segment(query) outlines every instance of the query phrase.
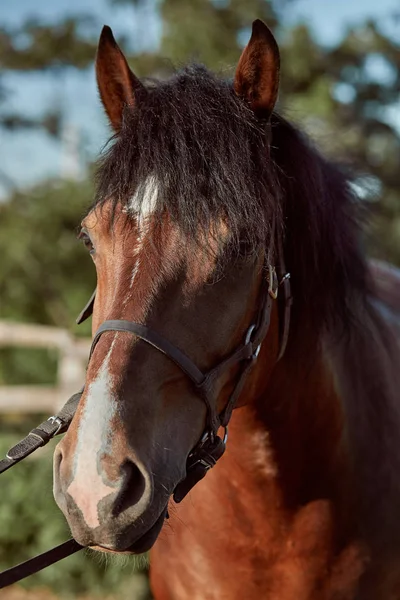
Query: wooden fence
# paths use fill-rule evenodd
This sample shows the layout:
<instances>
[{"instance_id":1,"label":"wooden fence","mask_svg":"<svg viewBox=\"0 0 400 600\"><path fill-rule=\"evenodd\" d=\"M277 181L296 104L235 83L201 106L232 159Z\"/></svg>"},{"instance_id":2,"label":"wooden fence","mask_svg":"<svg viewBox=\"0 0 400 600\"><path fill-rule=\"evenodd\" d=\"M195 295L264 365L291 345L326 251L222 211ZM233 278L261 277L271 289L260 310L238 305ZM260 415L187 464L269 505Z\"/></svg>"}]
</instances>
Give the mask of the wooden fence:
<instances>
[{"instance_id":1,"label":"wooden fence","mask_svg":"<svg viewBox=\"0 0 400 600\"><path fill-rule=\"evenodd\" d=\"M24 386L15 385L9 386L0 386L0 413L20 412L25 413L35 413L39 412L54 413L63 405L70 395L81 388L85 379L85 370L91 343L90 339L74 338L67 330L46 326L14 323L0 320L0 347L22 347L56 349L58 353L57 386L30 385Z\"/></svg>"}]
</instances>

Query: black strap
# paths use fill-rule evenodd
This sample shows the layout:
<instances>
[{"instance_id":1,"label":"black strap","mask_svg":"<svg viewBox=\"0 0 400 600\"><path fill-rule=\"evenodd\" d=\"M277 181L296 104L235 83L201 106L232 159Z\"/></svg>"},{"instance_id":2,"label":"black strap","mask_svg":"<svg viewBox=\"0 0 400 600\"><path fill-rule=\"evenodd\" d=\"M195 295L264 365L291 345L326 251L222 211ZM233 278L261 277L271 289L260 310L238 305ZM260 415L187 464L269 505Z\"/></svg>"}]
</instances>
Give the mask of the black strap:
<instances>
[{"instance_id":1,"label":"black strap","mask_svg":"<svg viewBox=\"0 0 400 600\"><path fill-rule=\"evenodd\" d=\"M243 387L245 378L253 361L255 351L268 331L272 306L272 300L269 295L265 304L262 308L257 323L254 327L254 339L246 339L242 345L214 368L205 374L178 348L161 335L150 328L142 324L125 320L107 320L98 328L92 343L89 360L92 355L96 345L102 334L109 331L116 331L132 333L159 350L179 366L184 373L192 380L201 392L201 396L207 407L207 419L209 428L215 435L221 425L226 426L237 399ZM242 361L250 361L243 371L224 411L223 423L209 399L212 388L212 384L220 374L231 366Z\"/></svg>"},{"instance_id":2,"label":"black strap","mask_svg":"<svg viewBox=\"0 0 400 600\"><path fill-rule=\"evenodd\" d=\"M65 432L68 428L72 420L83 392L83 387L82 390L70 397L58 414L48 419L32 430L29 434L10 449L4 459L0 460L0 474L4 472L28 456L40 447L46 445L51 439L57 435ZM62 544L5 571L0 574L0 589L17 582L45 568L82 549L82 546L72 539Z\"/></svg>"},{"instance_id":3,"label":"black strap","mask_svg":"<svg viewBox=\"0 0 400 600\"><path fill-rule=\"evenodd\" d=\"M43 569L75 553L83 548L73 538L35 557L17 565L0 573L0 589L13 584L29 576L34 574Z\"/></svg>"},{"instance_id":4,"label":"black strap","mask_svg":"<svg viewBox=\"0 0 400 600\"><path fill-rule=\"evenodd\" d=\"M90 355L91 356L100 337L105 331L113 331L130 332L148 343L160 351L174 361L191 380L197 385L201 385L206 377L189 358L178 348L171 343L160 334L154 331L150 328L142 324L125 320L107 320L100 325L93 340Z\"/></svg>"},{"instance_id":5,"label":"black strap","mask_svg":"<svg viewBox=\"0 0 400 600\"><path fill-rule=\"evenodd\" d=\"M241 393L244 387L245 382L249 371L252 367L254 361L256 357L253 355L252 360L248 361L242 370L242 372L230 397L227 404L219 416L221 427L227 427L231 418L233 410L235 407Z\"/></svg>"},{"instance_id":6,"label":"black strap","mask_svg":"<svg viewBox=\"0 0 400 600\"><path fill-rule=\"evenodd\" d=\"M226 444L226 440L222 440L219 436L213 436L207 435L205 439L201 441L188 457L186 469L187 473L185 478L178 484L174 491L173 496L175 503L180 503L188 493L200 480L204 478L210 468L212 468L225 452Z\"/></svg>"},{"instance_id":7,"label":"black strap","mask_svg":"<svg viewBox=\"0 0 400 600\"><path fill-rule=\"evenodd\" d=\"M21 440L8 451L6 457L0 461L0 474L4 472L25 458L39 448L47 444L53 437L66 431L74 415L83 391L83 390L73 395L65 404L57 415L51 417L32 430L26 437Z\"/></svg>"},{"instance_id":8,"label":"black strap","mask_svg":"<svg viewBox=\"0 0 400 600\"><path fill-rule=\"evenodd\" d=\"M278 264L277 268L278 278L278 285L282 292L279 296L283 296L283 309L280 310L279 328L280 340L280 347L276 362L280 361L284 354L287 346L290 328L291 314L291 308L293 301L291 290L291 283L290 279L291 275L286 270L284 253L282 236L278 234L277 238L278 250L277 254L278 258Z\"/></svg>"},{"instance_id":9,"label":"black strap","mask_svg":"<svg viewBox=\"0 0 400 600\"><path fill-rule=\"evenodd\" d=\"M76 324L80 324L86 320L92 315L93 311L97 288L96 288L89 300L81 312L78 316L76 320Z\"/></svg>"}]
</instances>

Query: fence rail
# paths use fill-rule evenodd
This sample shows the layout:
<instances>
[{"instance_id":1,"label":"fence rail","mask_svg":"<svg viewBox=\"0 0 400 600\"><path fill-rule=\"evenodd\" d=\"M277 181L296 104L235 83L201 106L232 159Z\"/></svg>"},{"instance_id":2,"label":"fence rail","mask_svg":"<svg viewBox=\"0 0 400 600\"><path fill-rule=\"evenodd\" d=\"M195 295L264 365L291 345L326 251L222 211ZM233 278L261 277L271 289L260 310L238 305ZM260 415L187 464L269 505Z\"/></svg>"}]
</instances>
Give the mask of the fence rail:
<instances>
[{"instance_id":1,"label":"fence rail","mask_svg":"<svg viewBox=\"0 0 400 600\"><path fill-rule=\"evenodd\" d=\"M86 338L75 338L67 330L54 327L30 324L17 323L0 320L0 347L20 347L56 349L58 353L57 386L28 385L24 386L0 386L0 413L20 412L25 413L54 412L62 406L68 397L82 386L85 378L85 369L91 341Z\"/></svg>"}]
</instances>

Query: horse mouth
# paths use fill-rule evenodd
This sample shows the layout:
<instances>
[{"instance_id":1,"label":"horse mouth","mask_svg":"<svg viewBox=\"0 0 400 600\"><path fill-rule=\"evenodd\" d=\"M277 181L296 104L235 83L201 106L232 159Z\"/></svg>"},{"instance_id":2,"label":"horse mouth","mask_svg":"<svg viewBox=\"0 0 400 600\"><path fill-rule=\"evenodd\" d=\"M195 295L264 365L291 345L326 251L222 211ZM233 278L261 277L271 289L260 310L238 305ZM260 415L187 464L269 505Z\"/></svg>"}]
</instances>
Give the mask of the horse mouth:
<instances>
[{"instance_id":1,"label":"horse mouth","mask_svg":"<svg viewBox=\"0 0 400 600\"><path fill-rule=\"evenodd\" d=\"M93 550L110 553L121 554L135 554L135 555L144 553L151 549L157 538L160 532L167 514L167 505L165 508L152 526L132 544L127 547L115 548L111 548L106 546L96 545L91 547Z\"/></svg>"}]
</instances>

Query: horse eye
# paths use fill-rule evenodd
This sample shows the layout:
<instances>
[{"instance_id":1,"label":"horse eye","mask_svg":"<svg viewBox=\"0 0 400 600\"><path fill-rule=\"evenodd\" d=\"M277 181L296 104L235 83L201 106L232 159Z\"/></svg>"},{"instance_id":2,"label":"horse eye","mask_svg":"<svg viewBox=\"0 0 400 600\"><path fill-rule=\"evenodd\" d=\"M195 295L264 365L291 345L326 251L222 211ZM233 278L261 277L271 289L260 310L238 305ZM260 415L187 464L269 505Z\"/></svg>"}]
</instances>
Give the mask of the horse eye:
<instances>
[{"instance_id":1,"label":"horse eye","mask_svg":"<svg viewBox=\"0 0 400 600\"><path fill-rule=\"evenodd\" d=\"M95 250L94 246L88 233L86 229L81 229L81 230L78 236L78 239L82 240L84 246L88 249L90 254L94 254Z\"/></svg>"}]
</instances>

